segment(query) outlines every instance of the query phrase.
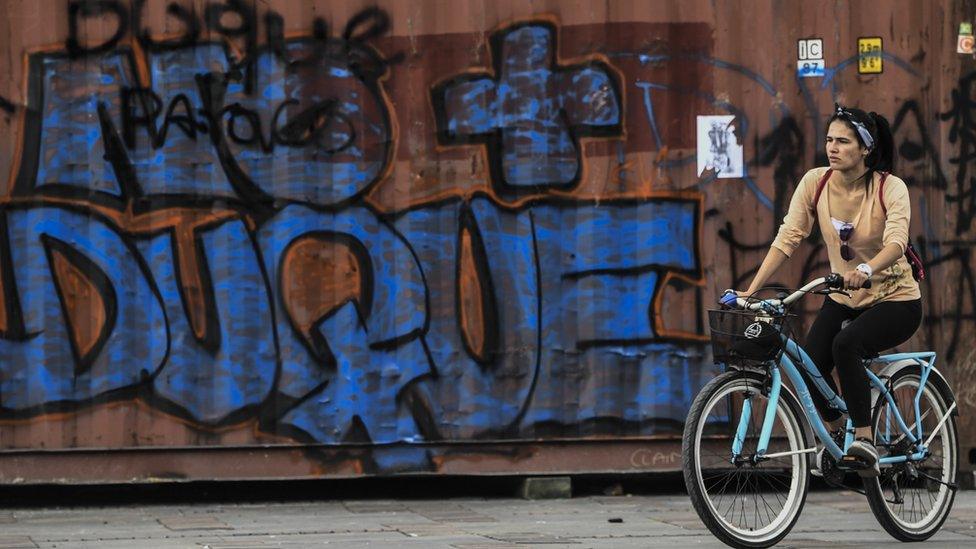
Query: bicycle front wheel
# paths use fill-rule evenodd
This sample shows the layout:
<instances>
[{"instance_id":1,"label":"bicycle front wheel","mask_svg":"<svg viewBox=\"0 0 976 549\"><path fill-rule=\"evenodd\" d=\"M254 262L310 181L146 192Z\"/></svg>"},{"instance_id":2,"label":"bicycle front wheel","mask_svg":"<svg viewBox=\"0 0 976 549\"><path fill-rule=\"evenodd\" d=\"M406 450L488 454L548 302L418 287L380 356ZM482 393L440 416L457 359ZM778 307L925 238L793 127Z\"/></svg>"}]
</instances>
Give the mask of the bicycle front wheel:
<instances>
[{"instance_id":1,"label":"bicycle front wheel","mask_svg":"<svg viewBox=\"0 0 976 549\"><path fill-rule=\"evenodd\" d=\"M939 390L930 382L922 389L918 417L913 406L920 388L921 372L918 367L902 369L889 381L899 414L914 433L917 420L921 418L923 440L936 432L928 446L930 454L925 460L884 466L879 477L864 479L864 486L870 507L880 523L890 535L901 541L924 541L937 532L947 517L954 501L956 473L958 462L958 443L955 418L950 416L940 427L939 423L948 413L948 405ZM873 414L872 426L876 445L883 455L904 455L912 451L906 438L897 426L893 408L883 395Z\"/></svg>"},{"instance_id":2,"label":"bicycle front wheel","mask_svg":"<svg viewBox=\"0 0 976 549\"><path fill-rule=\"evenodd\" d=\"M717 538L730 546L756 548L772 546L784 537L795 523L802 509L808 489L808 459L799 403L784 386L780 393L767 453L775 457L754 459L765 413L769 403L768 394L764 394L765 378L753 372L727 372L706 385L693 402L684 430L682 452L684 480L694 507L704 524ZM733 442L738 433L742 436L741 452L733 456Z\"/></svg>"}]
</instances>

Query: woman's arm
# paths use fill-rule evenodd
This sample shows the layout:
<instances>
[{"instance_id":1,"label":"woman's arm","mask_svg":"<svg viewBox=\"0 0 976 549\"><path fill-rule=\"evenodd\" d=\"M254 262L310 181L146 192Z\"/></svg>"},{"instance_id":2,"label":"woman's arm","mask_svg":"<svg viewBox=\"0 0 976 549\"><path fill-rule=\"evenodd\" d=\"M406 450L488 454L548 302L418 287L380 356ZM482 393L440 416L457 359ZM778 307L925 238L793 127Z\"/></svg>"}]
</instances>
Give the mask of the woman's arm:
<instances>
[{"instance_id":1,"label":"woman's arm","mask_svg":"<svg viewBox=\"0 0 976 549\"><path fill-rule=\"evenodd\" d=\"M890 175L884 188L883 204L888 204L884 230L882 238L883 246L880 252L866 262L872 274L892 266L905 252L908 242L911 208L907 187L901 179ZM856 269L844 274L845 287L856 289L861 288L863 283L867 281L868 277Z\"/></svg>"},{"instance_id":2,"label":"woman's arm","mask_svg":"<svg viewBox=\"0 0 976 549\"><path fill-rule=\"evenodd\" d=\"M899 243L889 243L881 251L870 260L867 263L873 273L876 273L893 265L898 259L904 255L904 251Z\"/></svg>"},{"instance_id":3,"label":"woman's arm","mask_svg":"<svg viewBox=\"0 0 976 549\"><path fill-rule=\"evenodd\" d=\"M815 192L819 182L824 173L817 170L810 170L804 175L793 194L787 214L781 224L768 252L744 295L750 295L764 286L768 281L789 258L792 253L811 232L816 218L815 210L817 206L814 202Z\"/></svg>"},{"instance_id":4,"label":"woman's arm","mask_svg":"<svg viewBox=\"0 0 976 549\"><path fill-rule=\"evenodd\" d=\"M894 264L904 253L899 243L889 243L879 253L866 263L869 267L872 273L876 273ZM844 273L845 288L852 289L861 289L869 277L865 274L856 268Z\"/></svg>"},{"instance_id":5,"label":"woman's arm","mask_svg":"<svg viewBox=\"0 0 976 549\"><path fill-rule=\"evenodd\" d=\"M751 295L759 289L765 286L766 283L789 258L784 252L775 247L771 247L768 252L745 294L746 295Z\"/></svg>"}]
</instances>

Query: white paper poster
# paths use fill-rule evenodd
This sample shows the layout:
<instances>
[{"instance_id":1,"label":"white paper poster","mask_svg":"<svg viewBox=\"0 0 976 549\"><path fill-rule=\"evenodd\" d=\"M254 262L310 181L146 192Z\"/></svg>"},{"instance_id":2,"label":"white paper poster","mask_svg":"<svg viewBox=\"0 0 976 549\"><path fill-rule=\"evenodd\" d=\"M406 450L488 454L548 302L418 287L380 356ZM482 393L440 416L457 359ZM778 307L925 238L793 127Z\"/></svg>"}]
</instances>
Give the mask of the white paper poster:
<instances>
[{"instance_id":1,"label":"white paper poster","mask_svg":"<svg viewBox=\"0 0 976 549\"><path fill-rule=\"evenodd\" d=\"M719 178L738 178L744 176L743 147L739 142L735 134L734 115L711 115L697 117L697 170L700 177L705 170L714 170Z\"/></svg>"}]
</instances>

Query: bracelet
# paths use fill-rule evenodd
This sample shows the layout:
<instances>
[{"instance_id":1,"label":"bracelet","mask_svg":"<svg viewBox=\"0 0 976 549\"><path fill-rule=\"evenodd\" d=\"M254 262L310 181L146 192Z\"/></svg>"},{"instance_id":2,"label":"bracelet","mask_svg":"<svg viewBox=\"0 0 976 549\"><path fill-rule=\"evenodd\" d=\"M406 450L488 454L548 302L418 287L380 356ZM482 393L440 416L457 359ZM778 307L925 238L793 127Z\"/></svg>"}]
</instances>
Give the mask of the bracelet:
<instances>
[{"instance_id":1,"label":"bracelet","mask_svg":"<svg viewBox=\"0 0 976 549\"><path fill-rule=\"evenodd\" d=\"M866 263L860 263L855 269L863 274L869 278L872 276L873 272L872 268Z\"/></svg>"}]
</instances>

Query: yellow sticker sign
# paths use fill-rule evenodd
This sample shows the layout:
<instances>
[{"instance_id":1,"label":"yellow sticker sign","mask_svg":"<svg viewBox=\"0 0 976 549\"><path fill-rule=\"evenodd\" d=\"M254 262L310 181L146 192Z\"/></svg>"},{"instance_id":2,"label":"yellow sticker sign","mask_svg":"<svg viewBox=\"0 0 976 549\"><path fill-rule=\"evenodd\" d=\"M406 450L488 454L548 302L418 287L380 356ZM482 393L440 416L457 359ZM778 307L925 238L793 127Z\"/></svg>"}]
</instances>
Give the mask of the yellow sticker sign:
<instances>
[{"instance_id":1,"label":"yellow sticker sign","mask_svg":"<svg viewBox=\"0 0 976 549\"><path fill-rule=\"evenodd\" d=\"M882 37L858 38L858 72L861 74L875 74L882 73L883 66L882 51Z\"/></svg>"}]
</instances>

